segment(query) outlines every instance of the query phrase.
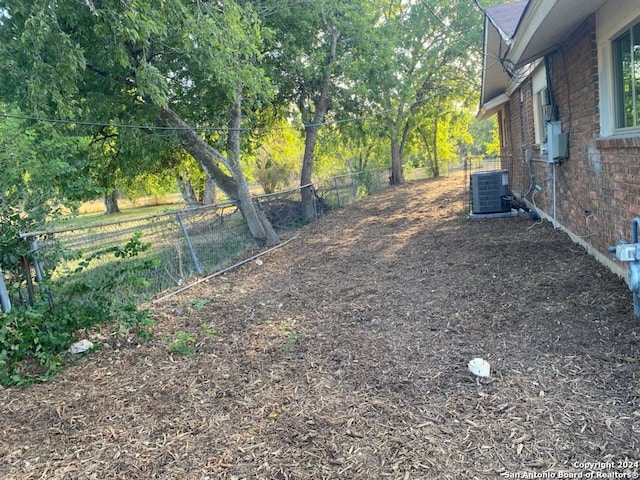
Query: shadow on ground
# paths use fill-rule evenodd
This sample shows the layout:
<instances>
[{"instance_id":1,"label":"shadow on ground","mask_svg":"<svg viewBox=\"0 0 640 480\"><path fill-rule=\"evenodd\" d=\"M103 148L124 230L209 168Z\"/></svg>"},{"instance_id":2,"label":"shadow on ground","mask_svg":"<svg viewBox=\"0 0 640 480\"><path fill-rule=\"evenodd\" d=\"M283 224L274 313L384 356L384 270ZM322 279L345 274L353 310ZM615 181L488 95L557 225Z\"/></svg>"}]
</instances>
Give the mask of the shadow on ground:
<instances>
[{"instance_id":1,"label":"shadow on ground","mask_svg":"<svg viewBox=\"0 0 640 480\"><path fill-rule=\"evenodd\" d=\"M464 179L453 176L388 189L331 214L301 230L298 238L256 262L200 285L151 307L157 322L155 340L142 343L122 337L96 336L104 345L100 351L75 363L53 383L1 391L0 477L4 478L329 479L410 479L513 478L517 475L585 475L590 468L601 474L640 474L640 409L638 322L633 316L630 294L623 282L547 223L532 223L528 217L469 221L464 214ZM468 373L467 362L478 355L492 363L492 377L482 380ZM168 347L183 333L194 340L195 353L180 355Z\"/></svg>"}]
</instances>

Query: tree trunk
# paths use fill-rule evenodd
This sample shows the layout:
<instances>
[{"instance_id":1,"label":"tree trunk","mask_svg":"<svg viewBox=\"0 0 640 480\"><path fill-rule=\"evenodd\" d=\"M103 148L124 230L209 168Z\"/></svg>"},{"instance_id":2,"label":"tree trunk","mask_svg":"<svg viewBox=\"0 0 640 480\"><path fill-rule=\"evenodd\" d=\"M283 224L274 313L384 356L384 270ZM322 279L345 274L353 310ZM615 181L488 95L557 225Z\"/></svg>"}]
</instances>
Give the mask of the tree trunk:
<instances>
[{"instance_id":1,"label":"tree trunk","mask_svg":"<svg viewBox=\"0 0 640 480\"><path fill-rule=\"evenodd\" d=\"M433 139L433 177L436 178L440 177L439 162L437 146L438 124L437 116L434 122Z\"/></svg>"},{"instance_id":2,"label":"tree trunk","mask_svg":"<svg viewBox=\"0 0 640 480\"><path fill-rule=\"evenodd\" d=\"M307 222L314 222L317 218L314 200L315 194L312 183L313 163L314 151L319 127L315 125L306 127L305 146L301 171L300 183L301 185L301 195L303 215Z\"/></svg>"},{"instance_id":3,"label":"tree trunk","mask_svg":"<svg viewBox=\"0 0 640 480\"><path fill-rule=\"evenodd\" d=\"M328 99L336 53L337 43L340 33L337 29L331 27L330 31L331 37L330 50L326 69L324 74L320 93L314 101L315 107L315 113L311 125L305 125L305 147L301 172L300 182L301 186L310 185L312 182L314 151L316 145L319 127L323 122L328 109ZM315 193L312 187L301 188L301 195L303 214L306 220L310 222L317 220L317 213L315 207Z\"/></svg>"},{"instance_id":4,"label":"tree trunk","mask_svg":"<svg viewBox=\"0 0 640 480\"><path fill-rule=\"evenodd\" d=\"M249 194L246 180L238 162L234 162L233 158L229 160L202 139L182 118L169 108L161 108L160 116L167 125L179 128L179 133L182 145L200 165L209 177L220 187L230 200L236 202L246 221L253 237L259 245L275 245L279 240L265 216L259 213ZM238 137L235 141L239 153L239 115L236 119L232 118L231 122L238 125L235 131L230 131L229 135ZM220 166L221 163L233 176L228 175ZM234 108L234 112L239 109L239 102Z\"/></svg>"},{"instance_id":5,"label":"tree trunk","mask_svg":"<svg viewBox=\"0 0 640 480\"><path fill-rule=\"evenodd\" d=\"M391 168L390 185L398 185L404 183L403 162L403 152L404 146L407 140L410 127L410 121L406 116L402 105L397 112L397 120L388 119L387 122L390 132L391 142Z\"/></svg>"},{"instance_id":6,"label":"tree trunk","mask_svg":"<svg viewBox=\"0 0 640 480\"><path fill-rule=\"evenodd\" d=\"M398 185L404 182L403 170L402 161L402 147L401 142L398 137L397 132L393 132L391 139L391 170L390 185Z\"/></svg>"},{"instance_id":7,"label":"tree trunk","mask_svg":"<svg viewBox=\"0 0 640 480\"><path fill-rule=\"evenodd\" d=\"M238 185L237 192L238 205L246 220L249 228L254 238L262 245L266 245L270 246L275 245L279 242L279 238L267 218L262 211L257 208L251 197L246 179L240 164L240 138L242 114L241 113L242 91L242 86L237 87L237 95L232 107L230 119L227 146L229 160L228 162L230 170Z\"/></svg>"},{"instance_id":8,"label":"tree trunk","mask_svg":"<svg viewBox=\"0 0 640 480\"><path fill-rule=\"evenodd\" d=\"M214 181L207 175L205 175L205 187L203 195L202 204L205 205L211 205L215 204L216 200L216 186Z\"/></svg>"},{"instance_id":9,"label":"tree trunk","mask_svg":"<svg viewBox=\"0 0 640 480\"><path fill-rule=\"evenodd\" d=\"M434 158L434 154L428 133L422 128L418 128L417 131L421 138L424 143L425 158L424 165L425 171L431 171L433 177L435 175ZM435 136L433 138L435 141Z\"/></svg>"},{"instance_id":10,"label":"tree trunk","mask_svg":"<svg viewBox=\"0 0 640 480\"><path fill-rule=\"evenodd\" d=\"M105 194L103 198L106 210L105 214L108 215L118 213L121 211L118 204L118 192L114 189L111 193Z\"/></svg>"},{"instance_id":11,"label":"tree trunk","mask_svg":"<svg viewBox=\"0 0 640 480\"><path fill-rule=\"evenodd\" d=\"M199 203L197 196L190 180L181 175L178 178L178 182L181 193L184 201L187 207L194 207L200 204Z\"/></svg>"}]
</instances>

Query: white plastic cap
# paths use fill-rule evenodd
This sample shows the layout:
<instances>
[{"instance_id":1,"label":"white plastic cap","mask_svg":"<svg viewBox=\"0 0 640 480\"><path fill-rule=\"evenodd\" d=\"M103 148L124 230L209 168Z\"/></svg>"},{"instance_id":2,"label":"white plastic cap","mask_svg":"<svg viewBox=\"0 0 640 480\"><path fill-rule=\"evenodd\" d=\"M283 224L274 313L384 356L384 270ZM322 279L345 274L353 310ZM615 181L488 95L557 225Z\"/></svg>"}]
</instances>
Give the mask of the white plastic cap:
<instances>
[{"instance_id":1,"label":"white plastic cap","mask_svg":"<svg viewBox=\"0 0 640 480\"><path fill-rule=\"evenodd\" d=\"M474 358L469 362L468 367L470 372L475 375L479 377L490 377L490 363L481 358Z\"/></svg>"}]
</instances>

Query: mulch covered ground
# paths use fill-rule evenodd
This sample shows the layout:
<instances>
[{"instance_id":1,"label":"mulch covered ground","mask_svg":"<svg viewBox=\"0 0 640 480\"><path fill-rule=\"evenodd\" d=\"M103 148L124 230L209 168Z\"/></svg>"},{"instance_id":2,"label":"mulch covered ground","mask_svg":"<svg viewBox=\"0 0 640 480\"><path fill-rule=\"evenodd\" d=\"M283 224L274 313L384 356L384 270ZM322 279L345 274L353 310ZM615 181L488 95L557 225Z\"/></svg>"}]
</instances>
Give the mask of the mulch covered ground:
<instances>
[{"instance_id":1,"label":"mulch covered ground","mask_svg":"<svg viewBox=\"0 0 640 480\"><path fill-rule=\"evenodd\" d=\"M156 336L148 342L121 337L96 337L103 348L75 362L52 383L0 390L0 479L402 479L584 478L633 478L640 473L640 332L626 285L547 222L534 223L528 218L468 220L464 213L464 178L453 176L390 188L340 210L297 232L299 236L281 247L237 269L152 305ZM474 377L466 367L473 357L482 357L491 363L491 378Z\"/></svg>"}]
</instances>

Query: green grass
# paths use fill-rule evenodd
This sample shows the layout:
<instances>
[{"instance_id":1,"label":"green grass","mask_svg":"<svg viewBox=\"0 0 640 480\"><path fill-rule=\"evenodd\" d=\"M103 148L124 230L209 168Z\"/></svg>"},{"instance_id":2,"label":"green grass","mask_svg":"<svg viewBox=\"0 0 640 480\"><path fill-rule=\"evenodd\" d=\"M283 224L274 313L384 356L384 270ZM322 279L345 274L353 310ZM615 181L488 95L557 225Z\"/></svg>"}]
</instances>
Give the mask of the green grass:
<instances>
[{"instance_id":1,"label":"green grass","mask_svg":"<svg viewBox=\"0 0 640 480\"><path fill-rule=\"evenodd\" d=\"M122 211L118 213L107 215L103 213L91 213L67 216L58 221L53 225L55 229L62 228L83 228L108 223L130 220L143 217L158 215L181 210L185 208L185 204L166 204L168 205L138 207L122 209Z\"/></svg>"}]
</instances>

